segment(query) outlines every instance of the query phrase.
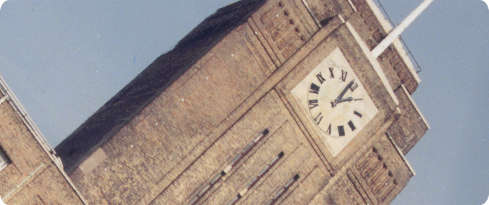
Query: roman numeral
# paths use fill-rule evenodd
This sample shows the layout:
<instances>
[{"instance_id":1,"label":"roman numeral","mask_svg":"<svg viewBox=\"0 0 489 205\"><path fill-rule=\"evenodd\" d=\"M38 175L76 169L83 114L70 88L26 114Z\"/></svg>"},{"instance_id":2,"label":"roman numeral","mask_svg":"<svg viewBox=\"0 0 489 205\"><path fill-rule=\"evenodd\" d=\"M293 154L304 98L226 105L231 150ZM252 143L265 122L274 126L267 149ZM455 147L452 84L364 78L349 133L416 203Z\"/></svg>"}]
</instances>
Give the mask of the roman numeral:
<instances>
[{"instance_id":1,"label":"roman numeral","mask_svg":"<svg viewBox=\"0 0 489 205\"><path fill-rule=\"evenodd\" d=\"M347 77L347 71L342 70L342 74L341 79L344 83L345 82Z\"/></svg>"},{"instance_id":2,"label":"roman numeral","mask_svg":"<svg viewBox=\"0 0 489 205\"><path fill-rule=\"evenodd\" d=\"M334 68L333 67L329 67L330 74L330 78L334 78L334 74L333 70Z\"/></svg>"},{"instance_id":3,"label":"roman numeral","mask_svg":"<svg viewBox=\"0 0 489 205\"><path fill-rule=\"evenodd\" d=\"M320 71L316 76L320 83L321 84L326 80L322 75Z\"/></svg>"},{"instance_id":4,"label":"roman numeral","mask_svg":"<svg viewBox=\"0 0 489 205\"><path fill-rule=\"evenodd\" d=\"M314 122L315 121L318 126L323 118L322 113L320 113L314 118Z\"/></svg>"},{"instance_id":5,"label":"roman numeral","mask_svg":"<svg viewBox=\"0 0 489 205\"><path fill-rule=\"evenodd\" d=\"M348 124L352 131L354 131L356 128L351 120L350 122L349 120Z\"/></svg>"},{"instance_id":6,"label":"roman numeral","mask_svg":"<svg viewBox=\"0 0 489 205\"><path fill-rule=\"evenodd\" d=\"M350 88L351 92L352 92L356 89L358 88L358 84L357 83L353 83L351 87Z\"/></svg>"},{"instance_id":7,"label":"roman numeral","mask_svg":"<svg viewBox=\"0 0 489 205\"><path fill-rule=\"evenodd\" d=\"M331 127L332 127L331 123L330 123L328 128L326 132L327 132L327 134L331 135Z\"/></svg>"},{"instance_id":8,"label":"roman numeral","mask_svg":"<svg viewBox=\"0 0 489 205\"><path fill-rule=\"evenodd\" d=\"M318 106L318 99L313 99L315 100L309 100L309 109L312 109Z\"/></svg>"},{"instance_id":9,"label":"roman numeral","mask_svg":"<svg viewBox=\"0 0 489 205\"><path fill-rule=\"evenodd\" d=\"M345 134L344 127L342 126L338 126L338 130L339 136L345 136Z\"/></svg>"},{"instance_id":10,"label":"roman numeral","mask_svg":"<svg viewBox=\"0 0 489 205\"><path fill-rule=\"evenodd\" d=\"M362 114L356 111L354 111L354 114L361 118L362 118Z\"/></svg>"},{"instance_id":11,"label":"roman numeral","mask_svg":"<svg viewBox=\"0 0 489 205\"><path fill-rule=\"evenodd\" d=\"M317 85L313 83L311 83L310 90L309 92L312 93L318 94L320 87Z\"/></svg>"}]
</instances>

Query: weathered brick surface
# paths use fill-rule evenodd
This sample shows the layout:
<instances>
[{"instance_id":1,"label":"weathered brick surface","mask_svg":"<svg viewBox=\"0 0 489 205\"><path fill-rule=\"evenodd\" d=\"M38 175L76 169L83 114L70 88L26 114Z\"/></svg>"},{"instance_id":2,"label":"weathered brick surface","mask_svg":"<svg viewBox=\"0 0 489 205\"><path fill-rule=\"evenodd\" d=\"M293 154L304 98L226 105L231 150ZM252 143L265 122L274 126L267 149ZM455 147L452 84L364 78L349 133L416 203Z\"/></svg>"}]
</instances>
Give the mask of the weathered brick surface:
<instances>
[{"instance_id":1,"label":"weathered brick surface","mask_svg":"<svg viewBox=\"0 0 489 205\"><path fill-rule=\"evenodd\" d=\"M273 189L286 183L290 178L296 174L304 175L312 170L319 162L318 158L314 156L313 152L306 140L294 126L292 119L285 108L281 104L276 93L271 93L266 96L255 106L235 125L215 143L190 167L163 192L157 198L154 202L159 203L171 201L177 203L187 203L191 200L218 174L253 140L258 132L254 127L266 127L271 131L255 147L216 184L209 191L198 203L220 204L229 202L272 160L281 152L284 152L284 156L247 194L243 197L243 201L257 199L264 199L268 197L259 197L255 194L273 195ZM300 163L304 166L296 166Z\"/></svg>"},{"instance_id":2,"label":"weathered brick surface","mask_svg":"<svg viewBox=\"0 0 489 205\"><path fill-rule=\"evenodd\" d=\"M72 187L67 183L65 178L62 177L60 171L55 164L51 164L46 167L40 168L43 170L37 174L16 193L13 197L9 198L6 202L8 204L82 204L82 202L77 194L74 192Z\"/></svg>"},{"instance_id":3,"label":"weathered brick surface","mask_svg":"<svg viewBox=\"0 0 489 205\"><path fill-rule=\"evenodd\" d=\"M388 49L377 59L389 83L384 84L349 29L341 20L339 13L351 25L371 50L385 37L385 31L365 0L339 1L335 0L325 1L308 0L309 9L299 0L280 0L258 1L247 0L218 11L184 38L176 48L158 59L103 107L79 129L57 149L60 153L72 179L88 201L95 204L128 203L180 204L190 202L261 132L266 129L270 131L220 179L199 198L198 203L221 204L230 202L241 192L240 204L262 204L270 202L274 196L277 203L294 204L306 203L317 204L388 204L406 185L413 173L403 157L425 133L428 126L408 95L415 91L418 81L401 57L397 48ZM336 48L340 49L379 111L337 157L331 154L291 91L320 62ZM82 203L81 199L36 139L7 100L0 104L0 146L12 162L0 172L0 196L8 194L7 203L18 204L41 204ZM394 89L399 105L388 94L389 89ZM297 174L298 179L282 192L283 188ZM268 167L281 151L285 154L274 164ZM247 185L260 175L251 188Z\"/></svg>"},{"instance_id":4,"label":"weathered brick surface","mask_svg":"<svg viewBox=\"0 0 489 205\"><path fill-rule=\"evenodd\" d=\"M423 117L412 100L408 97L409 93L401 87L399 87L395 92L400 101L399 108L401 111L401 116L397 123L393 124L389 129L389 133L401 150L402 150L403 154L407 154L412 147L417 143L426 132L429 128L427 123L424 121Z\"/></svg>"},{"instance_id":5,"label":"weathered brick surface","mask_svg":"<svg viewBox=\"0 0 489 205\"><path fill-rule=\"evenodd\" d=\"M172 50L167 53L160 56L141 73L98 110L98 111L62 142L56 147L56 151L62 159L66 172L71 172L74 167L78 165L97 148L108 140L152 101L173 84L177 83L176 80L186 74L190 74L189 69L191 69L197 60L202 59L203 55L238 25L247 20L248 16L266 0L247 0L237 2L229 6L219 10L214 14L209 17L190 33Z\"/></svg>"},{"instance_id":6,"label":"weathered brick surface","mask_svg":"<svg viewBox=\"0 0 489 205\"><path fill-rule=\"evenodd\" d=\"M316 0L306 0L306 1L310 8L312 12L312 16L313 14L319 22L324 22L324 20L329 19L340 14L347 18L349 18L352 13L354 12L352 8L348 3L348 1L338 0L330 0L326 1Z\"/></svg>"},{"instance_id":7,"label":"weathered brick surface","mask_svg":"<svg viewBox=\"0 0 489 205\"><path fill-rule=\"evenodd\" d=\"M350 179L345 173L341 176L337 177L338 179L331 183L331 185L324 189L313 199L308 204L366 204L366 203Z\"/></svg>"},{"instance_id":8,"label":"weathered brick surface","mask_svg":"<svg viewBox=\"0 0 489 205\"><path fill-rule=\"evenodd\" d=\"M250 57L254 55L247 47L242 32L233 31L208 53L208 57L203 57L204 61L201 65L190 69L190 71L197 70L190 76L183 76L164 93L156 99L109 141L102 147L110 160L105 161L91 173L81 173L78 169L71 174L76 184L80 184L81 190L87 190L99 189L105 193L124 193L120 198L130 201L135 201L146 189L150 188L153 182L158 180L162 177L171 169L220 122L228 115L266 79L266 74L262 71L260 62ZM86 197L93 201L109 201L116 202L120 200L111 194L102 195L98 194ZM128 184L128 188L124 186L109 187L110 183L121 183Z\"/></svg>"},{"instance_id":9,"label":"weathered brick surface","mask_svg":"<svg viewBox=\"0 0 489 205\"><path fill-rule=\"evenodd\" d=\"M265 44L267 44L272 48L267 52L269 52L277 65L281 65L283 63L301 46L314 34L317 29L317 27L306 9L299 0L270 0L256 12L252 16L253 23L255 23L257 28L256 32L260 32L263 37L259 39Z\"/></svg>"},{"instance_id":10,"label":"weathered brick surface","mask_svg":"<svg viewBox=\"0 0 489 205\"><path fill-rule=\"evenodd\" d=\"M299 179L294 186L290 188L288 193L286 192L281 199L278 200L277 203L282 204L302 204L306 203L314 198L317 194L320 191L327 185L331 177L326 169L321 164L309 172L310 173L305 172L301 175Z\"/></svg>"},{"instance_id":11,"label":"weathered brick surface","mask_svg":"<svg viewBox=\"0 0 489 205\"><path fill-rule=\"evenodd\" d=\"M406 52L403 50L397 50L400 49L392 45L382 53L378 58L386 75L387 75L389 82L394 89L400 86L400 84L404 84L411 94L415 91L419 83L414 76L413 72L406 66L407 62L403 62L401 56L401 52ZM381 25L379 21L375 16L367 4L365 0L352 0L352 1L359 11L358 13L351 16L357 20L352 21L355 25L366 44L373 48L382 41L389 31L386 31Z\"/></svg>"},{"instance_id":12,"label":"weathered brick surface","mask_svg":"<svg viewBox=\"0 0 489 205\"><path fill-rule=\"evenodd\" d=\"M49 159L47 155L44 154L44 151L34 138L19 116L14 110L7 100L0 105L0 145L12 162L19 174L26 175L34 171L34 170L40 163ZM0 172L0 179L8 178L7 176ZM25 154L28 149L31 154ZM19 141L24 143L15 143ZM5 168L10 170L10 167Z\"/></svg>"},{"instance_id":13,"label":"weathered brick surface","mask_svg":"<svg viewBox=\"0 0 489 205\"><path fill-rule=\"evenodd\" d=\"M250 156L255 156L262 146L270 146L270 140L274 139L275 133L286 121L283 114L276 106L277 100L269 97L263 99L259 104L252 109L235 125L225 134L221 137L190 167L168 188L168 190L160 195L157 200L161 202L166 201L171 198L177 198L177 202L186 202L183 200L191 200L198 191L204 186L209 183L214 176L224 170L239 153L262 131L267 127L272 132L265 136L256 147L247 154L241 161L251 161ZM257 155L262 158L255 159L252 161L263 161L259 164L268 163L267 159L275 157L279 152L276 147L274 151L267 149L267 154L262 156ZM193 180L192 187L181 187L192 178L202 178L199 180ZM237 164L225 178L229 178L233 176L239 166ZM258 165L254 168L260 169Z\"/></svg>"},{"instance_id":14,"label":"weathered brick surface","mask_svg":"<svg viewBox=\"0 0 489 205\"><path fill-rule=\"evenodd\" d=\"M388 203L394 199L401 190L405 187L409 180L414 174L408 165L404 158L402 158L394 146L392 141L388 139L388 135L384 134L377 137L377 140L373 142L372 146L367 148L363 156L357 161L356 165L352 170L356 178L369 195L369 197L375 204L380 203Z\"/></svg>"},{"instance_id":15,"label":"weathered brick surface","mask_svg":"<svg viewBox=\"0 0 489 205\"><path fill-rule=\"evenodd\" d=\"M38 203L55 204L67 203L74 204L79 204L83 202L62 174L61 171L51 159L27 127L19 114L14 109L9 99L0 104L0 146L10 161L6 168L0 171L0 195L7 204L34 204Z\"/></svg>"},{"instance_id":16,"label":"weathered brick surface","mask_svg":"<svg viewBox=\"0 0 489 205\"><path fill-rule=\"evenodd\" d=\"M388 32L381 25L379 21L365 0L353 0L351 1L357 10L357 12L353 12L352 8L347 1L330 1L326 3L322 1L308 0L308 3L313 11L314 15L320 20L339 14L343 15L354 27L368 47L372 49L385 38ZM386 75L389 82L394 89L404 84L411 94L416 90L418 83L412 73L403 61L401 60L399 52L395 47L392 46L379 57L379 61L382 65L382 69Z\"/></svg>"},{"instance_id":17,"label":"weathered brick surface","mask_svg":"<svg viewBox=\"0 0 489 205\"><path fill-rule=\"evenodd\" d=\"M317 204L389 204L406 185L413 174L403 158L399 154L391 142L385 134L380 133L373 140L357 148L362 151L356 153L356 156L338 173L338 177L336 177L320 192L316 196L310 203Z\"/></svg>"},{"instance_id":18,"label":"weathered brick surface","mask_svg":"<svg viewBox=\"0 0 489 205\"><path fill-rule=\"evenodd\" d=\"M188 60L198 51L187 53L180 50L170 51L167 57L182 51L185 61L190 67L178 67L182 73L178 75L169 74L171 82L158 95L150 83L148 88L155 97L139 111L131 111L135 116L126 115L117 126L106 128L93 128L96 134L104 133L99 145L91 145L82 149L90 155L85 158L78 156L63 161L83 159L73 165L69 175L87 199L93 203L135 203L174 204L188 203L198 195L198 203L221 204L231 202L263 169L269 170L237 201L246 204L261 204L269 202L296 173L300 178L280 195L276 202L295 203L388 203L400 192L412 175L396 145L400 146L402 151L410 149L426 130L419 121L408 122L417 117L406 94L397 90L404 82L412 94L417 83L399 56L397 50L388 50L377 59L387 80L385 84L352 33L359 33L361 40L371 49L383 39L385 32L364 0L352 0L358 12L346 1L308 1L312 15L300 0L268 0L248 17L218 39L217 44L198 50L204 54L193 61ZM290 91L337 47L343 54L378 110L377 114L337 156L331 154L309 118ZM199 195L220 172L261 132L267 128L271 131L224 176L201 196ZM205 33L187 36L179 45L187 45L205 40L207 30L211 36L218 34L211 30L219 24L207 19L209 26L202 25L194 29ZM160 64L156 62L138 78L144 78ZM268 165L282 151L285 155L268 169ZM123 101L133 99L122 95L117 104L109 106L123 106ZM415 138L405 139L406 130L418 133ZM90 126L83 125L77 135L90 132ZM389 93L390 89L396 90L399 106ZM355 31L342 22L338 14L342 14ZM131 96L138 99L143 93L127 91ZM321 28L314 21L313 16L323 22ZM386 132L393 136L393 144L387 136ZM221 20L231 18L226 13ZM103 120L98 114L93 120ZM66 151L64 145L58 149Z\"/></svg>"}]
</instances>

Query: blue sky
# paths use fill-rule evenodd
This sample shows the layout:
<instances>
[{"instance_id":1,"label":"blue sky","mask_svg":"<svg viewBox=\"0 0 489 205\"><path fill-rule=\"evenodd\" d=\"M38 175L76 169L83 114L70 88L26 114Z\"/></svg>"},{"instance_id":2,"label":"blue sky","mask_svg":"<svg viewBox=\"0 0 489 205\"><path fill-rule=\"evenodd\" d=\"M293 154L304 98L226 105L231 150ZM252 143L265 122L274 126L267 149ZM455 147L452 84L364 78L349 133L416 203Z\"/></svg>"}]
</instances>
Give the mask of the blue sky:
<instances>
[{"instance_id":1,"label":"blue sky","mask_svg":"<svg viewBox=\"0 0 489 205\"><path fill-rule=\"evenodd\" d=\"M465 1L459 0L435 0L425 12L412 25L402 36L415 56L423 70L420 74L422 81L413 97L422 112L432 127L419 143L406 155L417 174L394 202L400 204L407 202L411 204L419 203L428 204L481 204L487 200L489 193L489 146L488 129L489 77L489 9L482 1L476 0ZM399 22L411 12L421 1L391 1L383 0L382 3L395 23Z\"/></svg>"},{"instance_id":2,"label":"blue sky","mask_svg":"<svg viewBox=\"0 0 489 205\"><path fill-rule=\"evenodd\" d=\"M234 2L234 0L221 0L203 1L193 0L171 1L92 1L23 1L9 0L0 9L0 72L53 147L60 142L157 57L169 50L187 33L201 21L221 7ZM402 35L423 70L420 74L422 81L413 97L418 106L432 127L419 143L406 156L417 174L394 202L394 204L481 204L486 201L489 194L489 140L488 136L489 96L489 9L481 0L436 0ZM380 0L396 25L406 17L422 0Z\"/></svg>"}]
</instances>

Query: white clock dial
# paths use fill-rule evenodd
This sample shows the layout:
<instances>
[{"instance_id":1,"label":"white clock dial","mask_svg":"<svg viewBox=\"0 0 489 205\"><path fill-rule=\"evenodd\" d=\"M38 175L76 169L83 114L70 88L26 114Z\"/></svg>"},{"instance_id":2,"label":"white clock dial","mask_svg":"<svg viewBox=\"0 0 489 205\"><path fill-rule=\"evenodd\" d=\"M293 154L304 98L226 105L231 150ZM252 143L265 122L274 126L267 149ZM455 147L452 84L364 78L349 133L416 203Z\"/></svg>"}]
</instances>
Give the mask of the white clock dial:
<instances>
[{"instance_id":1,"label":"white clock dial","mask_svg":"<svg viewBox=\"0 0 489 205\"><path fill-rule=\"evenodd\" d=\"M299 102L303 110L307 113L308 119L304 119L311 122L330 151L335 156L359 133L378 112L378 111L358 77L353 70L339 48L337 48L318 64L292 91L294 95Z\"/></svg>"},{"instance_id":2,"label":"white clock dial","mask_svg":"<svg viewBox=\"0 0 489 205\"><path fill-rule=\"evenodd\" d=\"M357 80L352 74L348 75L348 71L338 68L332 67L328 67L328 72L320 71L311 80L307 96L308 109L310 116L321 131L332 137L343 137L350 133L354 132L358 127L364 125L362 118L365 111L365 104L363 92L358 90L359 85Z\"/></svg>"}]
</instances>

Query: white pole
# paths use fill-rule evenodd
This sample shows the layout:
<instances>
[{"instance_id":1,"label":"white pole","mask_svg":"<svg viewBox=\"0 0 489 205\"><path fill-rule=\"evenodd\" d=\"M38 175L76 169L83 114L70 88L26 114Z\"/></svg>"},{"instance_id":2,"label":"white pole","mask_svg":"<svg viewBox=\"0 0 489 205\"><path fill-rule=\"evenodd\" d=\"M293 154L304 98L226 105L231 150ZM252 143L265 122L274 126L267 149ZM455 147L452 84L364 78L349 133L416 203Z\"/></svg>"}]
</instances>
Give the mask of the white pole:
<instances>
[{"instance_id":1,"label":"white pole","mask_svg":"<svg viewBox=\"0 0 489 205\"><path fill-rule=\"evenodd\" d=\"M424 0L412 13L407 16L405 20L404 20L393 30L388 34L385 39L381 42L371 51L374 57L376 58L394 41L421 13L435 0Z\"/></svg>"}]
</instances>

